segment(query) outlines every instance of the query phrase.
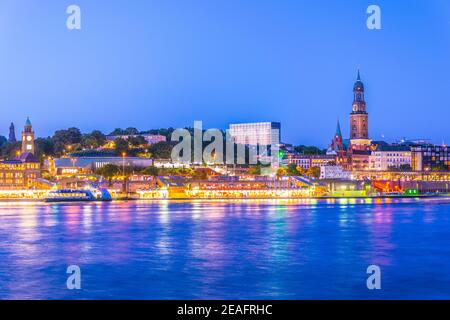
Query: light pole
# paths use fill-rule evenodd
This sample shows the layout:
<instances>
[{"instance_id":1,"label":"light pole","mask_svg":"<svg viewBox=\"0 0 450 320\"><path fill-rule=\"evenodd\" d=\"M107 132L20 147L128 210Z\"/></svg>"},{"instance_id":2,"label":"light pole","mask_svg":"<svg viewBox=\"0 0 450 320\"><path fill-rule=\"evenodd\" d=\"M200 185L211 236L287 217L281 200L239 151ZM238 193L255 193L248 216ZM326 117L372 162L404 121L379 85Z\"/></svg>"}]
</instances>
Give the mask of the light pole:
<instances>
[{"instance_id":1,"label":"light pole","mask_svg":"<svg viewBox=\"0 0 450 320\"><path fill-rule=\"evenodd\" d=\"M124 182L123 187L125 192L126 198L127 196L127 183L125 175L125 158L126 154L124 151L122 154L122 170Z\"/></svg>"},{"instance_id":2,"label":"light pole","mask_svg":"<svg viewBox=\"0 0 450 320\"><path fill-rule=\"evenodd\" d=\"M124 151L122 154L122 171L124 178L125 176L125 158L126 154Z\"/></svg>"}]
</instances>

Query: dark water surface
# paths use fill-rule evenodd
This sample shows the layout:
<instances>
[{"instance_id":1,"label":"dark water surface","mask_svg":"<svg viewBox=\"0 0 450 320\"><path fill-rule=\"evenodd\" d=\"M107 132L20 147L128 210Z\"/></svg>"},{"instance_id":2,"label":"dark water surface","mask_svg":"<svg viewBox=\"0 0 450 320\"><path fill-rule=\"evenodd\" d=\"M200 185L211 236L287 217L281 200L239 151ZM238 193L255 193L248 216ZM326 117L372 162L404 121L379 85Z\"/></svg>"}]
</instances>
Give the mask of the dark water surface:
<instances>
[{"instance_id":1,"label":"dark water surface","mask_svg":"<svg viewBox=\"0 0 450 320\"><path fill-rule=\"evenodd\" d=\"M0 298L7 299L25 298L42 299L227 299L361 299L396 298L413 299L450 298L450 199L402 200L360 200L237 201L178 201L49 204L39 203L0 203ZM382 290L371 291L366 288L367 267L374 264L380 266L382 273ZM81 269L81 290L68 290L66 286L68 265L78 265Z\"/></svg>"}]
</instances>

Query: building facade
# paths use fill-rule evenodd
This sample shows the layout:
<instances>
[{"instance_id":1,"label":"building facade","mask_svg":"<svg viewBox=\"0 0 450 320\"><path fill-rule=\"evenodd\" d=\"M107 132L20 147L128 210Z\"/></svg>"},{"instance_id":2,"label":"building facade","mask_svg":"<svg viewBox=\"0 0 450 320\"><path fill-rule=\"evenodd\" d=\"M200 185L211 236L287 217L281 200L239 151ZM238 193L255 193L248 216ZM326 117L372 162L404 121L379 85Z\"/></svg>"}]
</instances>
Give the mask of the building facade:
<instances>
[{"instance_id":1,"label":"building facade","mask_svg":"<svg viewBox=\"0 0 450 320\"><path fill-rule=\"evenodd\" d=\"M411 148L404 146L389 146L385 147L381 147L377 150L373 151L369 157L369 169L379 171L386 171L394 169L399 169L404 168L411 167Z\"/></svg>"},{"instance_id":2,"label":"building facade","mask_svg":"<svg viewBox=\"0 0 450 320\"><path fill-rule=\"evenodd\" d=\"M30 120L27 118L22 135L22 153L17 158L10 160L5 160L0 162L0 190L23 190L36 188L39 184L38 180L41 176L40 163L36 158L34 154L35 150L34 139L34 132Z\"/></svg>"},{"instance_id":3,"label":"building facade","mask_svg":"<svg viewBox=\"0 0 450 320\"><path fill-rule=\"evenodd\" d=\"M415 171L450 171L450 147L446 146L425 145L423 146L418 146L412 147L411 152L412 152L411 156L412 168Z\"/></svg>"},{"instance_id":4,"label":"building facade","mask_svg":"<svg viewBox=\"0 0 450 320\"><path fill-rule=\"evenodd\" d=\"M260 122L258 123L250 123L234 124L230 124L229 129L230 136L231 136L236 144L248 145L252 146L261 145L265 146L274 145L281 145L281 124L277 122Z\"/></svg>"},{"instance_id":5,"label":"building facade","mask_svg":"<svg viewBox=\"0 0 450 320\"><path fill-rule=\"evenodd\" d=\"M312 167L320 167L327 166L331 164L335 163L335 156L333 155L305 155L293 154L289 154L287 160L289 165L290 164L294 164L303 169L303 170L307 170Z\"/></svg>"},{"instance_id":6,"label":"building facade","mask_svg":"<svg viewBox=\"0 0 450 320\"><path fill-rule=\"evenodd\" d=\"M369 161L371 153L371 151L367 150L352 149L350 152L349 157L351 161L350 162L349 168L353 171L358 171L369 170Z\"/></svg>"},{"instance_id":7,"label":"building facade","mask_svg":"<svg viewBox=\"0 0 450 320\"><path fill-rule=\"evenodd\" d=\"M352 176L351 172L347 171L341 166L332 166L326 165L321 167L320 178L325 180L329 179L338 180L351 180Z\"/></svg>"},{"instance_id":8,"label":"building facade","mask_svg":"<svg viewBox=\"0 0 450 320\"><path fill-rule=\"evenodd\" d=\"M153 165L153 159L150 158L134 157L66 157L64 158L51 159L51 161L47 160L45 164L53 175L58 175L69 176L74 174L87 173L93 173L106 165L110 164L122 167L146 168Z\"/></svg>"},{"instance_id":9,"label":"building facade","mask_svg":"<svg viewBox=\"0 0 450 320\"><path fill-rule=\"evenodd\" d=\"M16 160L8 160L0 162L0 189L4 190L27 189L31 189L37 186L37 182L36 179L40 178L40 163L34 160L30 161Z\"/></svg>"}]
</instances>

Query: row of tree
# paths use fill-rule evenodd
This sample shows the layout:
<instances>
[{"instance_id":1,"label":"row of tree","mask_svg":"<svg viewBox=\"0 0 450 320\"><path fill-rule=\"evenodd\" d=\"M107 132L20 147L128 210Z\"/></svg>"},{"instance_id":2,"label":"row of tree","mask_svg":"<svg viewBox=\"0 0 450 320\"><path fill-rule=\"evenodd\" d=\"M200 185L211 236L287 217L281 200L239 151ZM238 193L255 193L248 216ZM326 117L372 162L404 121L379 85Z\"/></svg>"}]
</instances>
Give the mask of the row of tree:
<instances>
[{"instance_id":1,"label":"row of tree","mask_svg":"<svg viewBox=\"0 0 450 320\"><path fill-rule=\"evenodd\" d=\"M307 155L322 155L326 154L326 149L321 149L315 146L310 146L300 145L294 147L294 151L297 153Z\"/></svg>"},{"instance_id":2,"label":"row of tree","mask_svg":"<svg viewBox=\"0 0 450 320\"><path fill-rule=\"evenodd\" d=\"M83 155L105 155L105 156L126 154L132 156L149 156L159 159L169 159L171 156L172 148L178 142L170 142L174 128L155 129L143 132L131 127L124 129L118 128L111 132L111 135L128 135L128 139L116 138L112 149L97 151L98 148L104 146L107 141L106 135L99 130L95 130L89 133L82 133L79 128L72 127L70 128L56 131L53 136L35 139L36 153L37 158L44 156L59 157L66 154ZM0 156L4 158L10 158L15 157L17 152L21 149L21 142L9 143L5 137L0 136ZM162 142L152 145L148 145L142 134L157 134L166 136L167 142ZM313 146L297 146L294 151L305 154L323 154L325 151ZM185 128L190 132L193 140L193 128ZM210 142L204 142L203 147L207 146ZM226 145L224 140L224 155Z\"/></svg>"},{"instance_id":3,"label":"row of tree","mask_svg":"<svg viewBox=\"0 0 450 320\"><path fill-rule=\"evenodd\" d=\"M108 164L96 170L96 174L97 174L103 177L111 182L113 178L121 176L126 178L134 174L140 174L154 176L182 176L190 178L201 179L206 179L207 177L205 171L199 170L195 170L191 168L159 168L152 166L145 168L123 167L116 165L112 164Z\"/></svg>"},{"instance_id":4,"label":"row of tree","mask_svg":"<svg viewBox=\"0 0 450 320\"><path fill-rule=\"evenodd\" d=\"M313 178L317 178L316 179L320 177L320 167L310 167L310 168L306 170L297 165L292 163L287 166L287 168L279 168L277 172L277 176L305 176Z\"/></svg>"},{"instance_id":5,"label":"row of tree","mask_svg":"<svg viewBox=\"0 0 450 320\"><path fill-rule=\"evenodd\" d=\"M96 130L86 134L82 134L78 128L68 128L70 129L56 131L54 135L50 137L38 138L35 140L36 156L40 157L41 155L58 156L76 149L77 148L97 148L106 142L106 137L101 131ZM17 151L21 149L21 142L19 141L15 143L7 143L5 137L0 137L0 152L3 157L14 157Z\"/></svg>"},{"instance_id":6,"label":"row of tree","mask_svg":"<svg viewBox=\"0 0 450 320\"><path fill-rule=\"evenodd\" d=\"M85 155L103 155L107 156L114 155L120 155L124 153L128 155L150 155L156 158L170 158L172 147L171 142L161 142L154 145L148 146L144 137L139 135L130 137L126 139L117 138L114 142L114 148L110 150L98 152L94 150L105 145L107 141L106 135L99 130L95 130L89 133L83 133L77 128L74 127L56 131L53 136L39 138L35 139L36 156L40 158L45 155L46 156L59 157L65 154ZM9 143L5 137L0 136L0 156L4 158L13 158L21 148L21 141L13 143ZM117 129L113 133L126 133L130 134L138 131L133 128L129 128L125 130Z\"/></svg>"},{"instance_id":7,"label":"row of tree","mask_svg":"<svg viewBox=\"0 0 450 320\"><path fill-rule=\"evenodd\" d=\"M170 141L171 136L173 132L175 129L171 127L169 128L153 129L145 131L140 131L134 127L130 127L125 129L118 128L114 129L110 134L111 135L140 135L147 134L158 135L162 135L166 137L167 141Z\"/></svg>"}]
</instances>

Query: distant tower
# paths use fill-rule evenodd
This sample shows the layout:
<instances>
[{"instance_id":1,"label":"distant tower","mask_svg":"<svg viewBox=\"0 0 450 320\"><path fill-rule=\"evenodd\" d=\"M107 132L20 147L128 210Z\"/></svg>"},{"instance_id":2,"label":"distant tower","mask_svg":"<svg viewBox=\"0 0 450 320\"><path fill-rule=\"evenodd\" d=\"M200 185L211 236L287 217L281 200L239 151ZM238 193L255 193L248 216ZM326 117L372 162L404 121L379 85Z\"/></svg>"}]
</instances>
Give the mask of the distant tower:
<instances>
[{"instance_id":1,"label":"distant tower","mask_svg":"<svg viewBox=\"0 0 450 320\"><path fill-rule=\"evenodd\" d=\"M22 135L22 154L26 153L30 153L34 155L35 151L34 138L34 132L32 128L32 125L29 119L30 118L27 118Z\"/></svg>"},{"instance_id":2,"label":"distant tower","mask_svg":"<svg viewBox=\"0 0 450 320\"><path fill-rule=\"evenodd\" d=\"M340 124L338 120L337 125L335 135L334 135L331 143L327 151L328 156L329 155L333 155L335 156L336 164L341 165L345 167L348 161L347 156L347 150L344 149L344 145Z\"/></svg>"},{"instance_id":3,"label":"distant tower","mask_svg":"<svg viewBox=\"0 0 450 320\"><path fill-rule=\"evenodd\" d=\"M361 79L359 69L358 71L357 80L354 85L353 91L354 95L354 100L352 106L352 111L350 115L350 144L352 149L358 149L362 150L366 149L370 144L369 136L368 131L368 114L366 111L366 103L364 97L364 85Z\"/></svg>"},{"instance_id":4,"label":"distant tower","mask_svg":"<svg viewBox=\"0 0 450 320\"><path fill-rule=\"evenodd\" d=\"M9 128L9 135L8 142L10 143L14 143L18 140L16 140L15 132L15 128L13 123L12 122Z\"/></svg>"},{"instance_id":5,"label":"distant tower","mask_svg":"<svg viewBox=\"0 0 450 320\"><path fill-rule=\"evenodd\" d=\"M337 155L341 152L344 151L343 141L341 129L339 120L338 120L335 134L333 137L332 141L327 152L327 153L331 155L332 154Z\"/></svg>"}]
</instances>

